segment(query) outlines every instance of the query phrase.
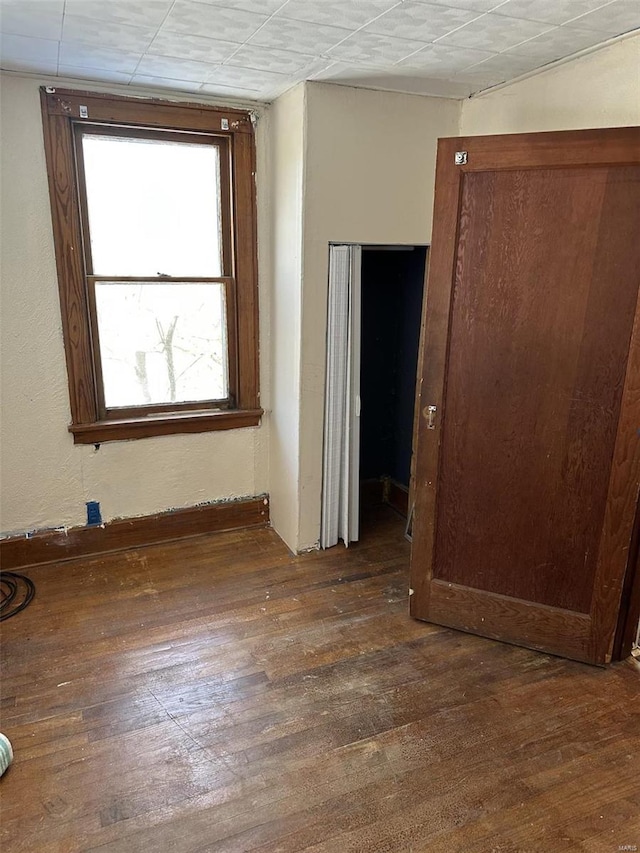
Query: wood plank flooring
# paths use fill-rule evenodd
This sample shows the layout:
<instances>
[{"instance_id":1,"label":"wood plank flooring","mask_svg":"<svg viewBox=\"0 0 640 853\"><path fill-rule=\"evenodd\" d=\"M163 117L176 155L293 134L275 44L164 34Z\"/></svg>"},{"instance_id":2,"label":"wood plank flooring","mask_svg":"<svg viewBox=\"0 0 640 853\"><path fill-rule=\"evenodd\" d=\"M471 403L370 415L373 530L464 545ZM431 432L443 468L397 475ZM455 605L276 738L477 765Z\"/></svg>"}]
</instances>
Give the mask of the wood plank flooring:
<instances>
[{"instance_id":1,"label":"wood plank flooring","mask_svg":"<svg viewBox=\"0 0 640 853\"><path fill-rule=\"evenodd\" d=\"M37 583L37 598L23 613L2 624L2 729L14 743L15 762L0 782L0 847L2 853L99 851L103 853L289 852L365 853L538 853L640 850L640 667L632 660L601 670L415 621L407 616L409 546L402 537L404 522L389 509L377 509L356 547L292 557L272 530L237 531L24 571Z\"/></svg>"}]
</instances>

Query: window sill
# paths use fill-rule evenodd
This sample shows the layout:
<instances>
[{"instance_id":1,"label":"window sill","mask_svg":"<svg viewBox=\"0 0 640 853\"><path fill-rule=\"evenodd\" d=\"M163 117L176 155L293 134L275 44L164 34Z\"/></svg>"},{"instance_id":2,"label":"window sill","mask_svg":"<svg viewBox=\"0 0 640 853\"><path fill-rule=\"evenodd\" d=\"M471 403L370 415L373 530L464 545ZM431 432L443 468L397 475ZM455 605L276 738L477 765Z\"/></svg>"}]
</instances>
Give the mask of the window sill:
<instances>
[{"instance_id":1,"label":"window sill","mask_svg":"<svg viewBox=\"0 0 640 853\"><path fill-rule=\"evenodd\" d=\"M245 428L259 425L263 413L262 409L188 413L126 419L98 421L90 424L71 424L68 430L74 435L74 444L92 444L157 436Z\"/></svg>"}]
</instances>

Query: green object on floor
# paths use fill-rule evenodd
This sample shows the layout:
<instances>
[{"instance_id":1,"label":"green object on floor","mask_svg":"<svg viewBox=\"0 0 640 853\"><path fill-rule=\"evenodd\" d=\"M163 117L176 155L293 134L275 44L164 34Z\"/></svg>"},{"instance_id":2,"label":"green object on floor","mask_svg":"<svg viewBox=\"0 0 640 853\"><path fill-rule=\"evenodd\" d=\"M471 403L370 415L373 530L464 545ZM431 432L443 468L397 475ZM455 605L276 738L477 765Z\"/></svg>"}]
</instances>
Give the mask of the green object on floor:
<instances>
[{"instance_id":1,"label":"green object on floor","mask_svg":"<svg viewBox=\"0 0 640 853\"><path fill-rule=\"evenodd\" d=\"M13 758L13 752L11 744L8 738L4 734L0 733L0 776L3 775L11 763Z\"/></svg>"}]
</instances>

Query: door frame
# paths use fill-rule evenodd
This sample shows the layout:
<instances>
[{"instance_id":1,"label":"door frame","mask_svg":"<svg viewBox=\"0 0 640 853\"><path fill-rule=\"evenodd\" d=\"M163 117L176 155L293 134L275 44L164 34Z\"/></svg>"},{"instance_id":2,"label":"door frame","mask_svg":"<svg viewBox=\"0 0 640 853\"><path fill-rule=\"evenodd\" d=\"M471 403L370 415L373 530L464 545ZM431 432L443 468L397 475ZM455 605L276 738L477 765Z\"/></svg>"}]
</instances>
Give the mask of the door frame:
<instances>
[{"instance_id":1,"label":"door frame","mask_svg":"<svg viewBox=\"0 0 640 853\"><path fill-rule=\"evenodd\" d=\"M594 583L594 594L589 613L574 612L446 583L433 576L437 491L443 423L446 416L446 383L449 332L457 257L458 227L464 175L468 172L601 165L628 165L640 162L640 127L504 135L498 151L495 136L445 138L439 140L434 205L434 225L426 295L425 345L420 374L420 424L416 454L416 494L414 531L420 526L421 535L412 537L410 613L416 617L427 612L440 624L602 665L612 660L623 589L633 569L628 555L640 480L640 449L635 427L640 420L640 311L636 308L610 476L605 516ZM434 418L432 407L436 406L433 426L427 430L427 421ZM624 486L633 481L635 488Z\"/></svg>"},{"instance_id":2,"label":"door frame","mask_svg":"<svg viewBox=\"0 0 640 853\"><path fill-rule=\"evenodd\" d=\"M430 262L431 242L383 243L339 241L335 240L328 243L329 258L334 247L346 247L359 249L358 258L358 267L353 283L357 291L352 298L354 303L361 311L362 267L362 250L399 251L418 248L425 250L425 268L422 286L422 305L418 357L416 369L416 388L414 398L414 420L412 436L410 481L409 488L409 519L412 511L412 497L415 491L416 443L418 429L419 407L420 367L424 345L425 327L425 314L427 299L427 276ZM359 475L360 469L359 454L350 476L350 489L359 488ZM354 363L354 369L361 370L361 352L349 353L350 360ZM360 428L360 401L351 398L350 402L354 409L357 417L358 429ZM321 486L321 505L324 489L324 471ZM325 395L324 412L326 412L326 386L327 378L325 374ZM358 349L360 349L360 324L358 324ZM350 494L352 513L354 504L354 495ZM325 340L325 364L327 356L327 344ZM325 436L323 430L323 458ZM322 517L320 527L322 538ZM358 398L360 389L358 384Z\"/></svg>"}]
</instances>

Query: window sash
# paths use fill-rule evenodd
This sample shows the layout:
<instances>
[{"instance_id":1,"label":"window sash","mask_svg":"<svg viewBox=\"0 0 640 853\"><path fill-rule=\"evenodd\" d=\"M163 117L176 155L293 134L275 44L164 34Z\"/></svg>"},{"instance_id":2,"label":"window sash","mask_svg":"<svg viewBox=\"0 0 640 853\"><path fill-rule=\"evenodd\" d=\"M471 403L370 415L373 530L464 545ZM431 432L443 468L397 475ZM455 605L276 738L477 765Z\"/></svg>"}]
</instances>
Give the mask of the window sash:
<instances>
[{"instance_id":1,"label":"window sash","mask_svg":"<svg viewBox=\"0 0 640 853\"><path fill-rule=\"evenodd\" d=\"M237 360L236 281L228 277L216 277L178 278L166 276L148 277L87 276L87 290L89 317L94 368L96 377L96 390L98 415L101 420L119 420L124 418L153 416L162 413L170 413L232 410L236 408L237 380L238 367ZM122 407L110 407L106 406L100 346L100 337L96 299L96 283L169 284L179 288L182 284L197 284L218 283L224 285L226 331L228 396L224 398L182 402L174 402Z\"/></svg>"},{"instance_id":2,"label":"window sash","mask_svg":"<svg viewBox=\"0 0 640 853\"><path fill-rule=\"evenodd\" d=\"M87 124L73 123L76 171L83 240L83 249L96 396L98 417L102 420L152 416L162 413L234 409L237 398L236 299L235 280L232 276L233 264L231 229L230 169L228 140L209 134L112 125L99 123ZM217 147L219 153L220 179L221 251L223 277L133 276L94 275L91 251L91 239L82 140L84 135L111 136L118 138L134 138L186 143L207 144ZM125 407L110 407L106 406L96 303L95 286L97 281L174 283L219 282L225 284L228 379L229 394L226 398L192 402L178 402Z\"/></svg>"},{"instance_id":3,"label":"window sash","mask_svg":"<svg viewBox=\"0 0 640 853\"><path fill-rule=\"evenodd\" d=\"M90 230L82 137L92 135L104 137L144 139L188 144L211 145L218 149L220 169L221 260L222 276L231 276L235 274L233 260L230 161L229 140L212 134L177 131L96 123L89 124L73 122L76 173L83 239L83 250L86 275L94 274L91 252L91 234Z\"/></svg>"}]
</instances>

